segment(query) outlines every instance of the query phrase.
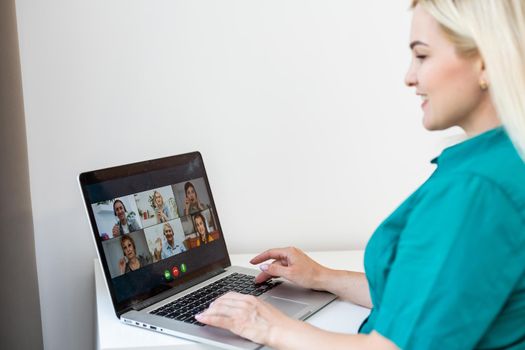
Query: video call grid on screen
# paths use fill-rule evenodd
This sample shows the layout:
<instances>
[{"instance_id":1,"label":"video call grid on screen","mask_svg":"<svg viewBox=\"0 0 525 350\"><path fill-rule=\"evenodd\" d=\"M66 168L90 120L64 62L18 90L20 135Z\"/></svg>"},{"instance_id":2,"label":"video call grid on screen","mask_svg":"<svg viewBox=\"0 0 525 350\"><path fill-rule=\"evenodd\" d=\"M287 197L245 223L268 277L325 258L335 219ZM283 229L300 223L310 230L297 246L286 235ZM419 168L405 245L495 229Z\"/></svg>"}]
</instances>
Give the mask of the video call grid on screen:
<instances>
[{"instance_id":1,"label":"video call grid on screen","mask_svg":"<svg viewBox=\"0 0 525 350\"><path fill-rule=\"evenodd\" d=\"M202 242L207 243L219 238L219 234L203 178L198 178L185 182L119 197L108 200L92 203L92 208L111 276L115 277L127 273L120 270L119 261L126 258L121 243L125 234L131 237L136 250L135 254L145 263L142 267L188 250L199 248ZM168 244L164 230L170 230L173 234L172 244L174 248L179 247L179 249L163 250ZM199 240L199 235L195 222L204 224L208 239ZM194 205L186 205L187 197L185 187L191 192L193 188L196 195ZM126 225L122 225L118 213L120 207L125 217ZM155 196L160 205L155 205L153 200Z\"/></svg>"},{"instance_id":2,"label":"video call grid on screen","mask_svg":"<svg viewBox=\"0 0 525 350\"><path fill-rule=\"evenodd\" d=\"M212 237L207 240L213 240L218 238L218 233L203 178L198 178L185 182L119 197L91 204L112 278L131 271L121 271L119 267L120 260L127 258L122 248L124 236L131 237L135 250L134 254L145 264L141 268L169 257L201 246L200 242L209 243L205 240L199 241L199 236L196 226L196 222L204 222L206 234ZM164 231L170 229L173 234L172 246L179 249L163 250L168 244ZM187 198L185 188L196 193L194 205L186 205ZM123 213L126 223L122 226L119 214L120 209ZM160 205L153 202L154 196Z\"/></svg>"},{"instance_id":3,"label":"video call grid on screen","mask_svg":"<svg viewBox=\"0 0 525 350\"><path fill-rule=\"evenodd\" d=\"M188 178L188 168L198 175L201 171L198 166L183 166L170 169L164 169L88 185L88 194L91 201L91 210L97 227L98 235L97 239L101 243L117 301L127 305L130 299L137 300L137 296L154 294L156 290L165 290L180 284L175 275L171 273L172 281L166 280L165 273L172 270L175 265L181 273L189 274L215 261L223 260L227 254L224 242L220 241L221 235L220 226L214 212L211 196L203 176ZM139 267L131 265L128 258L135 256L139 262ZM166 184L167 178L185 180ZM168 238L172 236L168 250ZM184 263L185 272L180 270ZM129 255L130 248L134 253Z\"/></svg>"}]
</instances>

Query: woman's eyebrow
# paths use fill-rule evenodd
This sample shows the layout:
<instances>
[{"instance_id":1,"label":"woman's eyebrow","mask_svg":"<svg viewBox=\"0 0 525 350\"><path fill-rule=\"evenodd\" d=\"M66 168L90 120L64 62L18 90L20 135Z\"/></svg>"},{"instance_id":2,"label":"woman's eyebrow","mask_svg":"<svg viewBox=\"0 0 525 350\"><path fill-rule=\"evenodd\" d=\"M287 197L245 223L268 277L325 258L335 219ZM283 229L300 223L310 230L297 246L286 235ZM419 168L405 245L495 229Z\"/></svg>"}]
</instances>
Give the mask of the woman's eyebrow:
<instances>
[{"instance_id":1,"label":"woman's eyebrow","mask_svg":"<svg viewBox=\"0 0 525 350\"><path fill-rule=\"evenodd\" d=\"M416 46L419 45L427 46L429 45L421 41L415 40L417 41L412 41L409 46L411 50Z\"/></svg>"}]
</instances>

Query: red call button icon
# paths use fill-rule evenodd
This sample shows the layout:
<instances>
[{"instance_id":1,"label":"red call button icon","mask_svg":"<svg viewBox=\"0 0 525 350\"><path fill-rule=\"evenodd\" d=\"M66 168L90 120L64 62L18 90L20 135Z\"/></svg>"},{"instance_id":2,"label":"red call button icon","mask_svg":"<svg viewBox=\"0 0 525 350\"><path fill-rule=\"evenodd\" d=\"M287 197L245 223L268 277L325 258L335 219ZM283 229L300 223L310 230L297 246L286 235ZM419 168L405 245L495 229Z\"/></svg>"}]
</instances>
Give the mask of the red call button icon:
<instances>
[{"instance_id":1,"label":"red call button icon","mask_svg":"<svg viewBox=\"0 0 525 350\"><path fill-rule=\"evenodd\" d=\"M180 272L179 273L179 268L176 266L172 268L172 276L175 278L179 276Z\"/></svg>"}]
</instances>

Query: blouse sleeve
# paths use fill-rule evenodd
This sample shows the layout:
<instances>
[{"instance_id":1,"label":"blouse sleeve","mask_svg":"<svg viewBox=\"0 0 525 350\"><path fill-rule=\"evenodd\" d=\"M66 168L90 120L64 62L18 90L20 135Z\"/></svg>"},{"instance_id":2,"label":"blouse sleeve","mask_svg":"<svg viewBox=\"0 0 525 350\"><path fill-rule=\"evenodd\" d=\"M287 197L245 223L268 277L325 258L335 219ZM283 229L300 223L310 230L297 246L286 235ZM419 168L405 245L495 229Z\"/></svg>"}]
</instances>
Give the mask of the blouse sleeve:
<instances>
[{"instance_id":1,"label":"blouse sleeve","mask_svg":"<svg viewBox=\"0 0 525 350\"><path fill-rule=\"evenodd\" d=\"M400 237L395 257L388 275L383 296L377 312L377 318L374 329L403 349L473 349L502 308L525 269L525 227L523 219L514 204L500 188L486 179L474 176L465 176L446 183L438 183L430 190L413 210Z\"/></svg>"}]
</instances>

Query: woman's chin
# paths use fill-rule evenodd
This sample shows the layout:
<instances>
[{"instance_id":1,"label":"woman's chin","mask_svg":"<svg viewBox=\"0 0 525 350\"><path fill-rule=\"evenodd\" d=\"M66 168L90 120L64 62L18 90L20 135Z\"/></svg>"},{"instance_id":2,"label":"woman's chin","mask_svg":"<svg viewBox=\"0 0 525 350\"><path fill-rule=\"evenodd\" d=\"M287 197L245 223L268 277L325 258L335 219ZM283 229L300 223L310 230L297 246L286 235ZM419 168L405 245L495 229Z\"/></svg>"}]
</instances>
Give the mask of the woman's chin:
<instances>
[{"instance_id":1,"label":"woman's chin","mask_svg":"<svg viewBox=\"0 0 525 350\"><path fill-rule=\"evenodd\" d=\"M423 126L426 130L431 131L441 130L441 128L437 124L431 117L427 116L423 116L422 123Z\"/></svg>"}]
</instances>

